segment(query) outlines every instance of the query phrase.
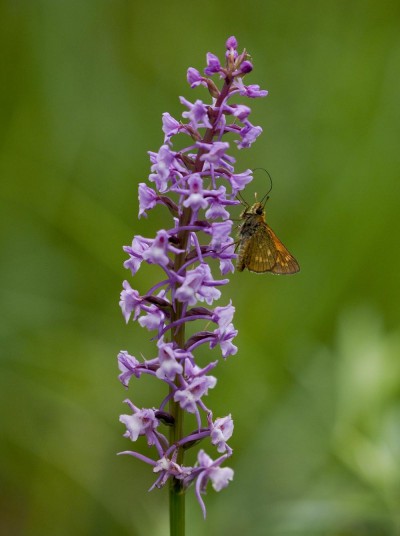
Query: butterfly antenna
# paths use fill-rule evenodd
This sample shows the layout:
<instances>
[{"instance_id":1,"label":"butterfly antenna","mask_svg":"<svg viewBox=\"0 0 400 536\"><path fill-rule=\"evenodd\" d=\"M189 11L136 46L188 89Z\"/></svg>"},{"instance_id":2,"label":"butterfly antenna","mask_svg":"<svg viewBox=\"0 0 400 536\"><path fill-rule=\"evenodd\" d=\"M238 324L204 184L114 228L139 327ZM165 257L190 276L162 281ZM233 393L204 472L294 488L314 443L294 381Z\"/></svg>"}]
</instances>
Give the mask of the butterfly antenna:
<instances>
[{"instance_id":1,"label":"butterfly antenna","mask_svg":"<svg viewBox=\"0 0 400 536\"><path fill-rule=\"evenodd\" d=\"M241 193L242 192L238 192L236 196L237 198L240 202L240 203L245 205L245 207L249 207L249 205L243 197Z\"/></svg>"},{"instance_id":2,"label":"butterfly antenna","mask_svg":"<svg viewBox=\"0 0 400 536\"><path fill-rule=\"evenodd\" d=\"M262 198L260 201L261 204L265 205L265 204L268 199L268 194L271 192L273 183L272 182L272 178L269 172L264 168L256 168L252 170L254 172L258 170L260 170L264 171L268 175L270 182L270 187L268 191Z\"/></svg>"}]
</instances>

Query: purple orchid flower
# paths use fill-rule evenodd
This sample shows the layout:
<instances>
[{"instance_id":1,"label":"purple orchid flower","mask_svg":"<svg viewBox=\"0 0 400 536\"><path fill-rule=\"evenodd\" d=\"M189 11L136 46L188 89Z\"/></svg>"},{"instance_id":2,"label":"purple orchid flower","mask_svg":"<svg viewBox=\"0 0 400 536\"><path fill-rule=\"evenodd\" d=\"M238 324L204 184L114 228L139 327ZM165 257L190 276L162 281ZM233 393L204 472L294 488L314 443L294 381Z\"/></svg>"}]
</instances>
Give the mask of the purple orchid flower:
<instances>
[{"instance_id":1,"label":"purple orchid flower","mask_svg":"<svg viewBox=\"0 0 400 536\"><path fill-rule=\"evenodd\" d=\"M251 170L236 172L234 168L235 160L229 153L230 145L223 136L232 134L239 149L250 147L263 130L249 122L250 109L247 105L230 102L233 95L254 98L268 95L256 85L246 86L242 78L253 70L246 51L238 53L236 39L232 36L227 39L224 62L212 53L207 53L207 64L203 75L195 68L188 68L187 80L191 88L207 88L212 100L208 105L199 99L192 102L181 96L180 101L185 107L181 122L164 112L162 120L163 144L157 152L149 152L151 167L150 184L139 183L139 217L146 216L157 205L165 206L165 226L152 237L135 236L131 245L123 248L129 257L123 265L134 276L148 264L156 265L162 277L146 292L133 289L128 281L124 281L120 304L126 322L136 321L143 327L155 333L156 346L150 359L139 359L122 350L118 356L121 383L127 390L132 378L140 379L145 373L164 383L167 394L155 407L140 409L129 400L125 400L132 413L121 415L120 420L126 427L125 437L134 443L144 435L149 446L155 450L153 458L134 451L122 451L150 465L157 477L151 489L163 487L168 481L179 502L188 487L193 483L196 495L205 516L205 507L202 496L209 481L217 492L227 486L233 477L233 469L220 466L233 454L228 442L234 430L231 415L215 418L205 399L209 390L216 387L217 379L209 373L218 365L218 359L200 367L196 360L201 352L203 358L218 346L224 359L236 353L238 348L232 342L237 333L232 323L235 309L231 302L213 308L213 303L221 298L221 290L230 280L215 277L208 262L209 258L218 260L222 277L234 270L235 242L231 235L232 225L227 207L238 204L236 196L253 179ZM192 467L183 465L185 451L202 441L221 455L215 461L203 450L199 451L196 464ZM173 152L174 136L188 137L187 147ZM185 436L182 423L184 416L193 420L194 430ZM198 331L189 336L184 332L188 322L199 325ZM164 427L170 428L169 439L162 432ZM216 82L209 78L216 75Z\"/></svg>"}]
</instances>

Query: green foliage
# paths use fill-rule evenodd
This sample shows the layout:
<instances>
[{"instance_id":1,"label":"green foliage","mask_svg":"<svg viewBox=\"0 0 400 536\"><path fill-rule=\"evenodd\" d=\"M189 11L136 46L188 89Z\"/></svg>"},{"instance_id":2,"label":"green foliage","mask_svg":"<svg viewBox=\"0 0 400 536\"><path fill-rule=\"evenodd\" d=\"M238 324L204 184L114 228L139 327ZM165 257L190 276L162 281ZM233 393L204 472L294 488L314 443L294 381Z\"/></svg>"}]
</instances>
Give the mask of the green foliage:
<instances>
[{"instance_id":1,"label":"green foliage","mask_svg":"<svg viewBox=\"0 0 400 536\"><path fill-rule=\"evenodd\" d=\"M151 345L134 323L126 327L117 305L124 272L122 247L137 233L151 236L164 221L165 213L158 208L148 220L137 221L137 183L145 179L149 169L147 152L161 145L161 112L182 113L178 97L206 98L201 89L191 91L185 80L187 66L202 68L207 50L222 55L225 39L233 33L253 56L255 71L248 80L270 90L269 97L254 103L253 121L265 130L248 154L237 152L239 168L266 167L275 181L267 209L267 221L300 262L301 274L285 278L236 273L224 298L236 304L239 353L215 370L219 380L218 399L211 402L224 415L231 411L236 423L233 437L235 480L222 495L209 491L206 523L192 496L188 502L188 535L241 534L284 536L388 536L399 534L400 464L399 400L400 370L398 207L400 158L398 89L400 56L399 5L395 0L338 2L290 1L199 3L11 1L0 5L0 44L4 58L0 136L1 344L0 405L2 429L0 449L0 532L19 536L166 535L167 493L147 491L154 479L146 466L114 454L129 447L118 419L126 394L117 381L116 355L121 348L150 357ZM137 405L152 405L157 393L151 381L132 382L132 397ZM132 285L140 290L148 286L148 272L140 271ZM268 188L259 176L245 197Z\"/></svg>"}]
</instances>

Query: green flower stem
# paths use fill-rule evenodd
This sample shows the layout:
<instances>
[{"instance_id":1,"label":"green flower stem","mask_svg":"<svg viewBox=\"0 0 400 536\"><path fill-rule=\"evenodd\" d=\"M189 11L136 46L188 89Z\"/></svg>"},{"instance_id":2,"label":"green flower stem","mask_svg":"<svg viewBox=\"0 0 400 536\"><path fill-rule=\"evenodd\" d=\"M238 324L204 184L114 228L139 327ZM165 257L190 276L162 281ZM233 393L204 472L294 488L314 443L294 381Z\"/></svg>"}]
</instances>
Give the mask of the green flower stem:
<instances>
[{"instance_id":1,"label":"green flower stem","mask_svg":"<svg viewBox=\"0 0 400 536\"><path fill-rule=\"evenodd\" d=\"M173 478L170 483L170 491L169 495L170 509L170 536L184 536L185 532L185 491L180 480ZM174 444L183 437L183 421L184 414L179 404L175 402L171 396L169 407L170 412L174 419L174 426L171 427L170 434L170 445ZM171 339L180 348L184 348L185 336L185 325L183 324L176 329L172 330ZM171 322L178 320L181 317L183 304L175 299L174 306L174 310L172 315ZM189 224L192 213L191 208L186 208L182 214L180 224L182 227ZM180 236L178 236L181 249L186 250L189 235L189 231L182 231ZM176 254L174 270L178 271L185 261L185 253ZM176 461L179 465L183 465L184 452L182 448L179 448Z\"/></svg>"},{"instance_id":2,"label":"green flower stem","mask_svg":"<svg viewBox=\"0 0 400 536\"><path fill-rule=\"evenodd\" d=\"M185 490L183 490L181 481L173 478L170 483L170 491L169 495L170 509L170 536L185 536ZM170 445L174 444L183 437L183 412L178 403L175 402L171 396L169 407L170 412L175 421L170 431ZM175 256L174 271L177 273L184 263L186 254L185 253L189 236L189 231L184 230L178 235L179 243L179 247L185 251ZM185 336L185 324L181 324L176 330L172 330L171 339L180 348L184 348ZM227 77L217 101L219 107L227 95L232 81L231 77ZM191 220L192 212L191 208L186 208L183 212L179 224L181 228L189 225ZM171 318L171 322L175 322L181 318L182 310L182 303L175 300L174 307L174 311ZM205 150L199 149L195 163L195 171L200 173L205 163L199 159ZM214 127L208 128L202 141L207 143L211 142L215 134ZM179 465L183 465L184 452L182 448L179 448L176 461ZM217 117L211 119L213 125Z\"/></svg>"},{"instance_id":3,"label":"green flower stem","mask_svg":"<svg viewBox=\"0 0 400 536\"><path fill-rule=\"evenodd\" d=\"M170 536L185 536L185 491L183 490L181 481L174 478L175 479L171 479L170 486L169 500L170 502ZM177 413L182 415L182 410L178 409ZM178 406L175 402L174 406Z\"/></svg>"}]
</instances>

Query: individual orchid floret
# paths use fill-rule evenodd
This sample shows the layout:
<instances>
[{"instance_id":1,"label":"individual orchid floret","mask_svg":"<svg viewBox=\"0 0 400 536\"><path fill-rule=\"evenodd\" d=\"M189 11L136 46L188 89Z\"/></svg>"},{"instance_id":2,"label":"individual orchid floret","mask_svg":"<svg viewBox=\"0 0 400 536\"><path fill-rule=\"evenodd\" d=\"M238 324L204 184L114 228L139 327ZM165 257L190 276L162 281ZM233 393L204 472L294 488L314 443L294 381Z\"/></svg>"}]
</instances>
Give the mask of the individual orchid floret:
<instances>
[{"instance_id":1,"label":"individual orchid floret","mask_svg":"<svg viewBox=\"0 0 400 536\"><path fill-rule=\"evenodd\" d=\"M230 467L221 468L220 465L225 459L225 455L214 461L201 449L198 454L198 465L196 468L197 477L196 488L196 496L202 508L204 517L206 516L206 512L204 503L200 495L205 493L208 482L211 481L213 488L217 491L219 491L227 486L233 479L234 472Z\"/></svg>"},{"instance_id":2,"label":"individual orchid floret","mask_svg":"<svg viewBox=\"0 0 400 536\"><path fill-rule=\"evenodd\" d=\"M162 129L165 135L164 142L168 142L172 136L176 135L185 128L183 125L174 118L167 112L162 114Z\"/></svg>"},{"instance_id":3,"label":"individual orchid floret","mask_svg":"<svg viewBox=\"0 0 400 536\"><path fill-rule=\"evenodd\" d=\"M157 264L164 267L168 266L170 260L167 254L169 251L178 252L177 248L170 245L168 233L164 230L159 230L155 238L150 247L145 250L142 255L143 260L145 260L150 264Z\"/></svg>"},{"instance_id":4,"label":"individual orchid floret","mask_svg":"<svg viewBox=\"0 0 400 536\"><path fill-rule=\"evenodd\" d=\"M262 128L258 126L253 126L250 122L246 120L245 125L240 131L241 141L236 140L239 149L246 148L250 147L251 145L262 132Z\"/></svg>"},{"instance_id":5,"label":"individual orchid floret","mask_svg":"<svg viewBox=\"0 0 400 536\"><path fill-rule=\"evenodd\" d=\"M150 152L150 157L153 164L151 167L152 174L149 175L149 180L156 183L157 188L160 192L164 192L167 190L171 176L170 169L174 163L175 157L174 153L171 151L167 145L163 145L157 154Z\"/></svg>"},{"instance_id":6,"label":"individual orchid floret","mask_svg":"<svg viewBox=\"0 0 400 536\"><path fill-rule=\"evenodd\" d=\"M231 342L233 338L235 338L238 332L234 328L233 324L231 323L226 326L217 328L213 333L213 339L210 343L210 348L214 348L217 344L221 347L222 355L225 358L229 356L237 353L237 347Z\"/></svg>"},{"instance_id":7,"label":"individual orchid floret","mask_svg":"<svg viewBox=\"0 0 400 536\"><path fill-rule=\"evenodd\" d=\"M120 421L125 425L127 429L123 437L127 437L133 442L137 440L139 436L145 435L147 437L148 445L150 446L155 444L157 440L156 439L155 431L159 424L152 409L137 409L130 401L126 401L134 412L131 416L125 414L120 416Z\"/></svg>"},{"instance_id":8,"label":"individual orchid floret","mask_svg":"<svg viewBox=\"0 0 400 536\"><path fill-rule=\"evenodd\" d=\"M201 84L207 87L207 83L205 78L201 75L197 69L191 67L191 68L188 69L187 74L187 80L191 87L192 88L194 88Z\"/></svg>"},{"instance_id":9,"label":"individual orchid floret","mask_svg":"<svg viewBox=\"0 0 400 536\"><path fill-rule=\"evenodd\" d=\"M153 330L158 329L163 326L165 318L165 314L160 308L155 305L149 305L145 310L145 314L138 318L138 323L143 327L150 331Z\"/></svg>"},{"instance_id":10,"label":"individual orchid floret","mask_svg":"<svg viewBox=\"0 0 400 536\"><path fill-rule=\"evenodd\" d=\"M222 275L226 275L235 271L235 267L232 261L232 256L234 255L235 247L235 243L231 237L223 246L219 258L219 267Z\"/></svg>"},{"instance_id":11,"label":"individual orchid floret","mask_svg":"<svg viewBox=\"0 0 400 536\"><path fill-rule=\"evenodd\" d=\"M208 204L208 200L203 196L203 180L199 174L193 174L188 180L189 190L190 188L190 193L187 199L183 202L183 206L192 208L196 213L200 208L203 209L207 208Z\"/></svg>"},{"instance_id":12,"label":"individual orchid floret","mask_svg":"<svg viewBox=\"0 0 400 536\"><path fill-rule=\"evenodd\" d=\"M232 192L235 196L239 192L244 189L246 185L252 181L253 177L253 171L249 169L244 172L238 174L232 173L230 176L230 181L232 188Z\"/></svg>"},{"instance_id":13,"label":"individual orchid floret","mask_svg":"<svg viewBox=\"0 0 400 536\"><path fill-rule=\"evenodd\" d=\"M228 485L233 478L234 471L228 467L224 468L220 468L219 465L224 461L224 457L221 457L222 459L214 461L202 450L198 453L198 466L201 470L200 475L198 478L199 484L199 488L204 492L208 481L211 480L214 490L219 491Z\"/></svg>"},{"instance_id":14,"label":"individual orchid floret","mask_svg":"<svg viewBox=\"0 0 400 536\"><path fill-rule=\"evenodd\" d=\"M155 191L144 183L139 183L139 218L142 216L148 217L146 211L154 208L157 203L159 198Z\"/></svg>"},{"instance_id":15,"label":"individual orchid floret","mask_svg":"<svg viewBox=\"0 0 400 536\"><path fill-rule=\"evenodd\" d=\"M198 301L206 301L209 305L221 296L221 292L215 287L226 283L226 281L215 281L212 276L210 268L208 264L202 263L196 268L187 272L186 276L182 281L181 286L177 289L175 298L179 301L193 305Z\"/></svg>"},{"instance_id":16,"label":"individual orchid floret","mask_svg":"<svg viewBox=\"0 0 400 536\"><path fill-rule=\"evenodd\" d=\"M233 317L235 312L235 308L232 304L231 299L228 306L216 307L212 316L213 321L218 324L219 329L223 330L224 329L231 325Z\"/></svg>"},{"instance_id":17,"label":"individual orchid floret","mask_svg":"<svg viewBox=\"0 0 400 536\"><path fill-rule=\"evenodd\" d=\"M240 78L236 78L235 83L235 87L237 87L239 91L240 95L252 98L264 97L268 95L268 91L264 90L260 90L260 89L259 85L253 85L245 86L243 82L242 78L238 77Z\"/></svg>"},{"instance_id":18,"label":"individual orchid floret","mask_svg":"<svg viewBox=\"0 0 400 536\"><path fill-rule=\"evenodd\" d=\"M151 170L152 172L149 176L149 180L155 183L159 192L166 192L173 181L181 176L181 172L186 170L185 169L178 160L176 154L166 145L162 145L158 153L149 152L150 159L152 163Z\"/></svg>"},{"instance_id":19,"label":"individual orchid floret","mask_svg":"<svg viewBox=\"0 0 400 536\"><path fill-rule=\"evenodd\" d=\"M230 114L237 118L242 122L250 115L251 111L251 109L247 106L240 104L233 104L231 105L225 104L224 108L225 112Z\"/></svg>"},{"instance_id":20,"label":"individual orchid floret","mask_svg":"<svg viewBox=\"0 0 400 536\"><path fill-rule=\"evenodd\" d=\"M235 74L240 75L240 74L243 75L250 73L253 69L253 65L248 61L243 61L240 66L238 70Z\"/></svg>"},{"instance_id":21,"label":"individual orchid floret","mask_svg":"<svg viewBox=\"0 0 400 536\"><path fill-rule=\"evenodd\" d=\"M174 351L172 343L164 343L161 339L158 344L159 350L158 358L160 365L156 373L157 377L161 379L166 379L174 382L176 374L180 375L183 371L183 365L177 361L177 353Z\"/></svg>"},{"instance_id":22,"label":"individual orchid floret","mask_svg":"<svg viewBox=\"0 0 400 536\"><path fill-rule=\"evenodd\" d=\"M220 62L217 56L211 53L207 53L207 66L204 70L205 75L213 75L220 72L222 70Z\"/></svg>"},{"instance_id":23,"label":"individual orchid floret","mask_svg":"<svg viewBox=\"0 0 400 536\"><path fill-rule=\"evenodd\" d=\"M130 355L127 351L121 351L118 355L118 362L121 373L118 378L127 389L130 379L133 375L137 378L140 378L141 372L141 365L139 361L135 357Z\"/></svg>"},{"instance_id":24,"label":"individual orchid floret","mask_svg":"<svg viewBox=\"0 0 400 536\"><path fill-rule=\"evenodd\" d=\"M209 207L205 214L206 219L216 219L220 218L224 220L228 219L230 215L225 206L231 204L235 204L235 202L227 199L226 189L224 186L220 186L218 190L213 192L213 195L208 196L207 201L208 199Z\"/></svg>"},{"instance_id":25,"label":"individual orchid floret","mask_svg":"<svg viewBox=\"0 0 400 536\"><path fill-rule=\"evenodd\" d=\"M208 117L208 106L204 105L201 100L196 100L194 104L190 103L188 100L183 97L179 97L182 104L189 108L189 111L184 111L182 114L183 117L189 119L191 126L196 129L204 127L211 128L211 124Z\"/></svg>"},{"instance_id":26,"label":"individual orchid floret","mask_svg":"<svg viewBox=\"0 0 400 536\"><path fill-rule=\"evenodd\" d=\"M217 380L214 376L203 376L201 377L197 377L187 384L186 388L177 390L174 395L174 400L179 403L182 408L190 413L195 413L197 409L197 404L201 399L204 396L208 394L208 389L215 387Z\"/></svg>"},{"instance_id":27,"label":"individual orchid floret","mask_svg":"<svg viewBox=\"0 0 400 536\"><path fill-rule=\"evenodd\" d=\"M121 293L121 298L119 303L127 324L132 313L134 313L133 320L137 319L140 313L140 308L143 301L139 294L136 290L132 289L128 281L124 280L123 285L124 290Z\"/></svg>"},{"instance_id":28,"label":"individual orchid floret","mask_svg":"<svg viewBox=\"0 0 400 536\"><path fill-rule=\"evenodd\" d=\"M189 477L192 471L192 468L179 465L174 459L168 459L165 455L156 462L154 469L153 467L153 472L160 473L158 479L150 489L150 490L155 487L162 488L170 478L175 478L179 480L182 480ZM176 458L176 450L173 457Z\"/></svg>"},{"instance_id":29,"label":"individual orchid floret","mask_svg":"<svg viewBox=\"0 0 400 536\"><path fill-rule=\"evenodd\" d=\"M227 50L230 51L230 49L232 49L236 50L238 46L238 43L235 37L236 36L230 36L227 40L225 45Z\"/></svg>"},{"instance_id":30,"label":"individual orchid floret","mask_svg":"<svg viewBox=\"0 0 400 536\"><path fill-rule=\"evenodd\" d=\"M222 418L218 418L213 422L211 422L210 430L211 432L211 440L212 444L216 446L219 453L223 453L230 449L226 442L232 437L234 425L230 414L227 416Z\"/></svg>"},{"instance_id":31,"label":"individual orchid floret","mask_svg":"<svg viewBox=\"0 0 400 536\"><path fill-rule=\"evenodd\" d=\"M211 248L215 251L219 252L229 241L230 235L231 235L233 222L231 220L227 220L222 222L213 222L211 225L210 230L212 237L210 244Z\"/></svg>"},{"instance_id":32,"label":"individual orchid floret","mask_svg":"<svg viewBox=\"0 0 400 536\"><path fill-rule=\"evenodd\" d=\"M229 143L225 142L214 142L213 144L200 142L197 142L197 146L205 152L201 156L201 160L215 165L223 165L225 160L234 161L233 157L231 157L225 153L229 148Z\"/></svg>"},{"instance_id":33,"label":"individual orchid floret","mask_svg":"<svg viewBox=\"0 0 400 536\"><path fill-rule=\"evenodd\" d=\"M139 268L143 260L143 252L147 250L151 244L151 240L146 239L138 235L133 238L132 245L123 247L124 251L128 253L130 257L127 261L124 262L124 267L131 270L132 275L135 275Z\"/></svg>"}]
</instances>

